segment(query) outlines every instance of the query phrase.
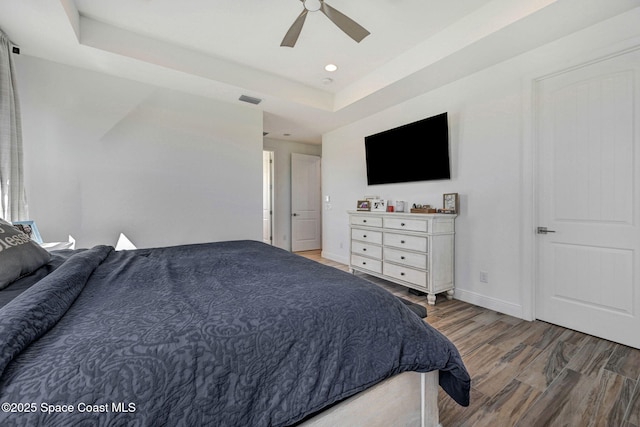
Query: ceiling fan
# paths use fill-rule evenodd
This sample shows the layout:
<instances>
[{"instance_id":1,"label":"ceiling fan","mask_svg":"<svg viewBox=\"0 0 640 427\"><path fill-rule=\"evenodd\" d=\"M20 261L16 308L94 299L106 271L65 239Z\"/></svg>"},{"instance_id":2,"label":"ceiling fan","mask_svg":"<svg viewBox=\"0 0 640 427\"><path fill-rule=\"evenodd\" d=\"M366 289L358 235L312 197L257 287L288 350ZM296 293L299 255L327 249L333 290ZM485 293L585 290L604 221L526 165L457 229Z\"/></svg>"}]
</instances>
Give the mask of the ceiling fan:
<instances>
[{"instance_id":1,"label":"ceiling fan","mask_svg":"<svg viewBox=\"0 0 640 427\"><path fill-rule=\"evenodd\" d=\"M299 0L303 3L304 9L296 19L287 32L280 45L293 48L300 34L308 12L315 12L319 10L330 19L333 23L354 40L359 43L363 39L370 34L367 30L345 15L327 4L322 0Z\"/></svg>"}]
</instances>

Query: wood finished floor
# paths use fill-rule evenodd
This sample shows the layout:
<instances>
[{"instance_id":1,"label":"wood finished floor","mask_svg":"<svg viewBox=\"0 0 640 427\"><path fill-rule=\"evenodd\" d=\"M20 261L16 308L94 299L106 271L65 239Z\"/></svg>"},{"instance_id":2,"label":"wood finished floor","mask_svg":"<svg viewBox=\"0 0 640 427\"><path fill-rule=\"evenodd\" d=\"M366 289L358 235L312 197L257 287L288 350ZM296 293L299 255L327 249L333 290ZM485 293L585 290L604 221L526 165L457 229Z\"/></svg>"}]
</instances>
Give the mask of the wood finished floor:
<instances>
[{"instance_id":1,"label":"wood finished floor","mask_svg":"<svg viewBox=\"0 0 640 427\"><path fill-rule=\"evenodd\" d=\"M472 377L471 405L466 408L459 406L441 390L439 395L440 421L444 427L489 426L548 426L585 427L589 426L616 427L640 427L640 350L635 349L541 321L530 322L456 300L449 301L439 295L435 306L427 306L426 296L416 296L408 293L406 288L371 276L358 274L397 295L428 307L428 315L425 320L445 335L457 346ZM298 254L348 272L348 266L322 258L319 251L298 252Z\"/></svg>"}]
</instances>

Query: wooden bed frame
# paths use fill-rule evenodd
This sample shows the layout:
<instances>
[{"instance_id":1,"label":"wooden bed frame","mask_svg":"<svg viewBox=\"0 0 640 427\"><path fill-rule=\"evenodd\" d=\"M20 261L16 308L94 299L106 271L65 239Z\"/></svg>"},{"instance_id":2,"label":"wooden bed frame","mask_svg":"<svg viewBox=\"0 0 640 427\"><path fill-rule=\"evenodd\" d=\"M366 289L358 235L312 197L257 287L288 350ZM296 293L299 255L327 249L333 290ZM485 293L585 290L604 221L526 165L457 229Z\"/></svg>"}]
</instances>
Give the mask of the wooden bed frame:
<instances>
[{"instance_id":1,"label":"wooden bed frame","mask_svg":"<svg viewBox=\"0 0 640 427\"><path fill-rule=\"evenodd\" d=\"M439 426L438 399L438 370L426 373L405 372L388 379L338 404L300 424L301 427L334 427L338 426L361 427L395 427L406 426L435 427Z\"/></svg>"}]
</instances>

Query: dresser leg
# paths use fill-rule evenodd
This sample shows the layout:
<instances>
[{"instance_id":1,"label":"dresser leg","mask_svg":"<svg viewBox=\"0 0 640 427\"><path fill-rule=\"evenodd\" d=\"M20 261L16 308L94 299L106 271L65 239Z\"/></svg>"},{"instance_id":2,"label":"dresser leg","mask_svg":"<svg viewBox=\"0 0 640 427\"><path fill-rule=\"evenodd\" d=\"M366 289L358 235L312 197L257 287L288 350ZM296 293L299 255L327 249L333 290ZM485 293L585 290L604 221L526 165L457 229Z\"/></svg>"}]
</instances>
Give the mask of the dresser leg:
<instances>
[{"instance_id":1,"label":"dresser leg","mask_svg":"<svg viewBox=\"0 0 640 427\"><path fill-rule=\"evenodd\" d=\"M436 294L430 293L428 293L427 298L428 305L435 305L436 301Z\"/></svg>"},{"instance_id":2,"label":"dresser leg","mask_svg":"<svg viewBox=\"0 0 640 427\"><path fill-rule=\"evenodd\" d=\"M452 289L445 292L447 293L446 297L448 300L452 300L453 298L454 293L454 289Z\"/></svg>"}]
</instances>

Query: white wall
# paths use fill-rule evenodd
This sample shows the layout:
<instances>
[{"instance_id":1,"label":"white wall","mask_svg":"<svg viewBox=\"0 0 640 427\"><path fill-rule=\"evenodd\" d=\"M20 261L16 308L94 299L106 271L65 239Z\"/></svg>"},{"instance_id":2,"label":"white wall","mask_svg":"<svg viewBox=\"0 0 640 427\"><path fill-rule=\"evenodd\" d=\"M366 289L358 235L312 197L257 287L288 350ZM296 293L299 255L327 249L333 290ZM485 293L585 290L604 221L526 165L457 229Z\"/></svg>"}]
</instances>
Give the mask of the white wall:
<instances>
[{"instance_id":1,"label":"white wall","mask_svg":"<svg viewBox=\"0 0 640 427\"><path fill-rule=\"evenodd\" d=\"M353 210L357 200L365 195L377 195L381 198L442 206L442 194L452 192L460 193L461 212L456 221L456 297L480 305L510 314L527 318L531 311L531 299L525 282L532 286L534 269L531 253L533 228L530 222L533 196L531 164L532 160L532 82L535 78L595 59L605 54L640 42L640 13L637 9L628 13L467 77L324 135L323 140L323 195L331 195L332 206L323 213L323 255L340 262L348 262L349 238L347 210ZM364 147L364 136L447 111L449 115L452 180L371 186L367 186ZM480 283L480 271L488 271L489 283Z\"/></svg>"},{"instance_id":2,"label":"white wall","mask_svg":"<svg viewBox=\"0 0 640 427\"><path fill-rule=\"evenodd\" d=\"M307 144L303 143L264 138L264 150L274 151L274 211L273 218L274 224L273 245L291 251L291 153L321 156L322 150L321 145Z\"/></svg>"},{"instance_id":3,"label":"white wall","mask_svg":"<svg viewBox=\"0 0 640 427\"><path fill-rule=\"evenodd\" d=\"M15 57L24 130L25 176L31 218L36 220L43 238L48 241L66 240L69 233L76 238L79 247L88 247L98 244L115 244L120 232L124 233L139 247L237 239L261 239L262 169L262 112L249 106L229 104L21 55Z\"/></svg>"}]
</instances>

